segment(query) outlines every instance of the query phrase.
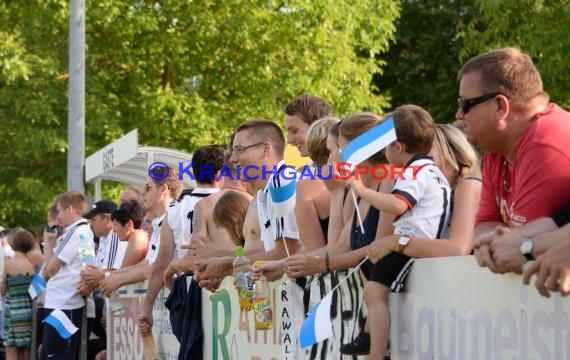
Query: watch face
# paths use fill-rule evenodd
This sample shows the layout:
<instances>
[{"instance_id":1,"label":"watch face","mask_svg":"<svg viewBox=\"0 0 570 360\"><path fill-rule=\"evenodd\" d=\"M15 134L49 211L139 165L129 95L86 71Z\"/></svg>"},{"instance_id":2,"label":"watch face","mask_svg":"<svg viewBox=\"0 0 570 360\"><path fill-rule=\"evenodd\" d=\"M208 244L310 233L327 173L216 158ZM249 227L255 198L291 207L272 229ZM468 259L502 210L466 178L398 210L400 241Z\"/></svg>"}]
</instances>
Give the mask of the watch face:
<instances>
[{"instance_id":1,"label":"watch face","mask_svg":"<svg viewBox=\"0 0 570 360\"><path fill-rule=\"evenodd\" d=\"M400 246L401 245L404 246L408 245L408 244L410 240L410 238L408 237L403 236L401 237L400 237L398 242Z\"/></svg>"},{"instance_id":2,"label":"watch face","mask_svg":"<svg viewBox=\"0 0 570 360\"><path fill-rule=\"evenodd\" d=\"M520 247L521 253L525 254L532 253L533 243L531 239L527 239L522 242Z\"/></svg>"}]
</instances>

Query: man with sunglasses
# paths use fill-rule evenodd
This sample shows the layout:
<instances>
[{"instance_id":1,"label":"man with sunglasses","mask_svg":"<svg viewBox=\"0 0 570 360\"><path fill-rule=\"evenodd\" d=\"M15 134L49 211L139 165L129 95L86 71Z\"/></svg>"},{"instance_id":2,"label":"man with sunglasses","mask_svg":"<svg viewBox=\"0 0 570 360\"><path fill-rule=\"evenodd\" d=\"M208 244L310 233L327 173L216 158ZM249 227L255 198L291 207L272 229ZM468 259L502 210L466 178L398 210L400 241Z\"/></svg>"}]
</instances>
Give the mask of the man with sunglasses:
<instances>
[{"instance_id":1,"label":"man with sunglasses","mask_svg":"<svg viewBox=\"0 0 570 360\"><path fill-rule=\"evenodd\" d=\"M472 144L485 151L481 200L476 220L475 239L475 254L480 266L487 266L494 272L520 271L520 266L532 257L533 239L513 242L502 242L500 236L505 228L515 228L540 217L548 216L570 200L570 141L570 113L549 102L549 95L544 91L540 75L529 56L514 48L501 48L477 56L469 60L460 71L459 107L456 116L457 120L464 120L466 136Z\"/></svg>"},{"instance_id":2,"label":"man with sunglasses","mask_svg":"<svg viewBox=\"0 0 570 360\"><path fill-rule=\"evenodd\" d=\"M100 282L100 288L105 295L110 296L112 292L124 285L131 284L148 279L151 274L152 266L156 260L159 251L160 241L160 233L164 218L171 202L179 196L182 192L183 184L179 177L178 168L168 166L168 168L164 167L156 168L153 174L154 178L149 176L145 185L144 200L146 210L157 216L151 221L153 229L145 259L132 266L124 267L116 271L105 274L105 278Z\"/></svg>"}]
</instances>

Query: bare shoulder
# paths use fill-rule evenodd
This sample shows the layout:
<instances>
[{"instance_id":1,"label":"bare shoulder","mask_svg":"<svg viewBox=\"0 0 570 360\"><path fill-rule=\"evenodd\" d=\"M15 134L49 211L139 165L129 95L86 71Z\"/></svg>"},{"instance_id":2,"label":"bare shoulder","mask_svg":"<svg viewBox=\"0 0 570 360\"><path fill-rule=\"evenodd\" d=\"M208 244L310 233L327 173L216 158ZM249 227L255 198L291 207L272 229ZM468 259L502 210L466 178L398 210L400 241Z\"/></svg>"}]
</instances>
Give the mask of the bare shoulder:
<instances>
[{"instance_id":1,"label":"bare shoulder","mask_svg":"<svg viewBox=\"0 0 570 360\"><path fill-rule=\"evenodd\" d=\"M9 257L4 257L4 272L7 274L14 274L15 272L15 268L13 263L13 259L12 259Z\"/></svg>"},{"instance_id":2,"label":"bare shoulder","mask_svg":"<svg viewBox=\"0 0 570 360\"><path fill-rule=\"evenodd\" d=\"M297 182L297 188L296 190L298 198L302 199L315 197L321 194L323 191L327 191L326 187L322 180L305 179Z\"/></svg>"},{"instance_id":3,"label":"bare shoulder","mask_svg":"<svg viewBox=\"0 0 570 360\"><path fill-rule=\"evenodd\" d=\"M476 192L481 190L482 184L481 171L478 167L474 167L470 173L457 184L454 190L455 196L460 196L467 192Z\"/></svg>"},{"instance_id":4,"label":"bare shoulder","mask_svg":"<svg viewBox=\"0 0 570 360\"><path fill-rule=\"evenodd\" d=\"M149 240L147 235L144 231L140 230L139 232L138 230L134 232L133 239L136 243L144 242L148 242Z\"/></svg>"},{"instance_id":5,"label":"bare shoulder","mask_svg":"<svg viewBox=\"0 0 570 360\"><path fill-rule=\"evenodd\" d=\"M38 249L34 249L25 254L27 255L26 256L33 266L38 266L42 264L44 260L44 256L42 252Z\"/></svg>"}]
</instances>

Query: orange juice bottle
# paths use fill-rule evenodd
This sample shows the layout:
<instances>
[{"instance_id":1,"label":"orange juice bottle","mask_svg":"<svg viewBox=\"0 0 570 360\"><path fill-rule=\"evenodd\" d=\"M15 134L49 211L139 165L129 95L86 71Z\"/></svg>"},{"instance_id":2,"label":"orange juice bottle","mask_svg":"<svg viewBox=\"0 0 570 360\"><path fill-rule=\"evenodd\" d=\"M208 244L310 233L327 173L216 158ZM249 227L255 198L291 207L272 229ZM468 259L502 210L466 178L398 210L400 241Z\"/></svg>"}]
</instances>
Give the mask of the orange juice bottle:
<instances>
[{"instance_id":1,"label":"orange juice bottle","mask_svg":"<svg viewBox=\"0 0 570 360\"><path fill-rule=\"evenodd\" d=\"M273 327L272 305L271 292L266 277L262 274L259 279L255 283L253 301L253 307L255 314L255 327L259 330L267 330ZM256 261L255 266L262 266L262 261Z\"/></svg>"}]
</instances>

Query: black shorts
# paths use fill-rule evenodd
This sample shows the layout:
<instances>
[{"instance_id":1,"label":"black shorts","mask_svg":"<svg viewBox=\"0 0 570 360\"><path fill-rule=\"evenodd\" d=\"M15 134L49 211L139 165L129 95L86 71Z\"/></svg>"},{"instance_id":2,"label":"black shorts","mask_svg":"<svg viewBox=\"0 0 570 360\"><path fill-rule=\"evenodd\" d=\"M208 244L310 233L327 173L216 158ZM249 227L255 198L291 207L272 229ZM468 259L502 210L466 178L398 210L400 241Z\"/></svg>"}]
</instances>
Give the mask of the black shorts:
<instances>
[{"instance_id":1,"label":"black shorts","mask_svg":"<svg viewBox=\"0 0 570 360\"><path fill-rule=\"evenodd\" d=\"M364 276L366 280L370 280L371 274L373 270L374 266L374 265L370 260L366 260L361 266L361 271Z\"/></svg>"},{"instance_id":2,"label":"black shorts","mask_svg":"<svg viewBox=\"0 0 570 360\"><path fill-rule=\"evenodd\" d=\"M413 265L414 259L408 256L400 254L396 252L392 252L375 264L371 272L370 281L374 281L382 284L390 288L392 292L399 292L403 290L407 276Z\"/></svg>"}]
</instances>

